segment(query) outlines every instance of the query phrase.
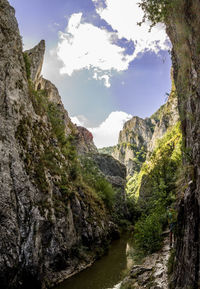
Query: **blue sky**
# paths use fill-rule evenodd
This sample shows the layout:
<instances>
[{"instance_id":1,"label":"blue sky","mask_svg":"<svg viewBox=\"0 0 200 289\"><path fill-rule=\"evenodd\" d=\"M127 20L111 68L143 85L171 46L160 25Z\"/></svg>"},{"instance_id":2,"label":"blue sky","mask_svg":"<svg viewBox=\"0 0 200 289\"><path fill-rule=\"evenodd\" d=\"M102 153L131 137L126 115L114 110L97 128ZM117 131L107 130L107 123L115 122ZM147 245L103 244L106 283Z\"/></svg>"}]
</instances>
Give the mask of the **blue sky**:
<instances>
[{"instance_id":1,"label":"blue sky","mask_svg":"<svg viewBox=\"0 0 200 289\"><path fill-rule=\"evenodd\" d=\"M148 33L149 28L148 24L144 24L141 29L137 24L142 18L142 12L137 5L138 0L33 0L10 0L11 5L15 8L21 34L23 38L24 49L28 49L34 46L43 38L46 42L46 52L43 73L44 77L52 81L58 88L64 104L72 120L89 128L93 132L97 146L112 145L117 142L117 135L125 120L134 115L142 117L147 117L154 113L164 102L171 86L170 77L171 60L168 52L169 46L163 27L159 26L153 29L151 33Z\"/></svg>"}]
</instances>

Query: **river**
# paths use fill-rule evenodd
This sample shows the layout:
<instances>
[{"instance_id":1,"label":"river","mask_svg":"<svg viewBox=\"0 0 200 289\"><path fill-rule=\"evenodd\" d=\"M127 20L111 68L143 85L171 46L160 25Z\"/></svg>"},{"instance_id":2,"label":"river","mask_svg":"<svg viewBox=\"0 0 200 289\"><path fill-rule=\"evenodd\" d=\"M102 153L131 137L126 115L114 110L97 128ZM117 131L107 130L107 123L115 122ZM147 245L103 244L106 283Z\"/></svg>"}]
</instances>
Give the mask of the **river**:
<instances>
[{"instance_id":1,"label":"river","mask_svg":"<svg viewBox=\"0 0 200 289\"><path fill-rule=\"evenodd\" d=\"M129 238L126 236L118 240L113 241L107 254L93 264L92 266L68 279L57 287L54 289L114 289L118 289L126 271L131 267L133 263L131 258L129 254L130 250L132 250L132 246Z\"/></svg>"}]
</instances>

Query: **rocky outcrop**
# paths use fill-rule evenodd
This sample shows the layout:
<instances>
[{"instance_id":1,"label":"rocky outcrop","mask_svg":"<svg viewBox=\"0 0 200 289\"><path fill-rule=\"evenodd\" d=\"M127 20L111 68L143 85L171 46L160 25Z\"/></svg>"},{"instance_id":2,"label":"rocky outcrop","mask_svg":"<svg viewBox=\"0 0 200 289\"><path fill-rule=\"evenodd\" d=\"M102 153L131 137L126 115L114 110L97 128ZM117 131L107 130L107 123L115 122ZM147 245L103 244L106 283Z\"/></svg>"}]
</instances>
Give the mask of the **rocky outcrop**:
<instances>
[{"instance_id":1,"label":"rocky outcrop","mask_svg":"<svg viewBox=\"0 0 200 289\"><path fill-rule=\"evenodd\" d=\"M92 133L85 128L80 126L78 126L77 129L78 129L77 140L77 149L79 154L84 155L82 154L94 153L98 153L98 151L93 141L93 137Z\"/></svg>"},{"instance_id":2,"label":"rocky outcrop","mask_svg":"<svg viewBox=\"0 0 200 289\"><path fill-rule=\"evenodd\" d=\"M2 289L6 288L31 289L51 287L94 261L102 252L116 230L116 226L112 223L102 200L96 197L89 187L85 185L79 174L79 163L77 159L75 144L77 129L71 122L62 104L57 90L53 84L39 76L44 53L44 41L33 49L26 52L25 57L22 51L22 45L14 10L9 4L7 0L0 0L0 49L1 53L0 66L0 200L0 284ZM29 68L27 61L27 57L31 59ZM31 70L30 76L27 69Z\"/></svg>"},{"instance_id":3,"label":"rocky outcrop","mask_svg":"<svg viewBox=\"0 0 200 289\"><path fill-rule=\"evenodd\" d=\"M168 281L167 266L170 254L169 241L168 237L164 241L164 243L163 248L158 252L148 256L144 260L142 265L134 265L130 272L129 276L124 279L122 283L120 288L130 288L145 289L143 288L152 289L168 289Z\"/></svg>"},{"instance_id":4,"label":"rocky outcrop","mask_svg":"<svg viewBox=\"0 0 200 289\"><path fill-rule=\"evenodd\" d=\"M143 146L147 146L152 137L152 132L153 132L151 128L152 126L153 128L154 124L151 120L152 119L144 119L137 117L133 117L133 118L125 123L121 132L120 130L119 139L119 143L127 143L134 144L139 148Z\"/></svg>"},{"instance_id":5,"label":"rocky outcrop","mask_svg":"<svg viewBox=\"0 0 200 289\"><path fill-rule=\"evenodd\" d=\"M151 140L148 144L147 148L148 152L153 152L157 144L157 141L163 137L167 130L167 129L171 127L180 119L178 111L178 102L176 89L175 87L172 72L173 74L173 68L171 71L171 77L172 85L171 92L166 103L154 114L151 117L156 123L153 134Z\"/></svg>"},{"instance_id":6,"label":"rocky outcrop","mask_svg":"<svg viewBox=\"0 0 200 289\"><path fill-rule=\"evenodd\" d=\"M113 186L116 187L124 189L126 182L126 167L118 161L113 158L112 156L99 154L95 154L94 156L93 154L93 159L100 170Z\"/></svg>"},{"instance_id":7,"label":"rocky outcrop","mask_svg":"<svg viewBox=\"0 0 200 289\"><path fill-rule=\"evenodd\" d=\"M134 117L125 123L122 131L120 131L118 144L115 148L112 156L118 160L126 166L128 175L133 175L135 171L138 171L140 167L140 162L144 161L146 157L147 146L150 141L152 137L154 125L154 121L150 119L143 119L138 117Z\"/></svg>"},{"instance_id":8,"label":"rocky outcrop","mask_svg":"<svg viewBox=\"0 0 200 289\"><path fill-rule=\"evenodd\" d=\"M91 163L92 166L94 166L98 173L102 176L111 184L115 191L114 204L115 217L117 217L118 221L125 219L131 219L130 218L127 206L127 201L125 189L126 183L126 167L121 163L110 155L98 153L98 150L94 144L93 140L93 136L91 132L90 132L85 128L78 126L78 133L76 136L76 145L78 153L80 156L83 167L84 163L87 158Z\"/></svg>"},{"instance_id":9,"label":"rocky outcrop","mask_svg":"<svg viewBox=\"0 0 200 289\"><path fill-rule=\"evenodd\" d=\"M125 123L122 131L120 131L119 137L118 144L113 150L112 156L118 160L126 166L128 176L133 176L136 171L137 173L140 169L142 164L146 159L153 151L157 145L157 141L163 137L169 127L172 127L179 119L177 100L177 97L172 77L172 89L167 101L158 111L149 118L143 119L138 117L134 117L130 120Z\"/></svg>"},{"instance_id":10,"label":"rocky outcrop","mask_svg":"<svg viewBox=\"0 0 200 289\"><path fill-rule=\"evenodd\" d=\"M183 174L182 187L179 192L179 206L178 227L176 251L175 270L172 284L173 288L191 288L195 289L199 288L200 280L200 260L199 256L200 248L200 197L199 193L200 189L200 135L199 131L200 117L200 55L199 50L200 36L199 32L200 28L200 2L197 0L191 1L174 1L174 3L170 8L168 18L166 22L167 28L167 32L173 45L172 56L174 71L174 78L178 96L178 104L179 110L185 142L185 157L184 164L185 170Z\"/></svg>"},{"instance_id":11,"label":"rocky outcrop","mask_svg":"<svg viewBox=\"0 0 200 289\"><path fill-rule=\"evenodd\" d=\"M33 82L36 83L36 82L40 76L42 69L44 57L45 49L45 41L43 40L41 40L39 44L32 49L26 51L23 53L27 54L28 58L30 62L30 77Z\"/></svg>"},{"instance_id":12,"label":"rocky outcrop","mask_svg":"<svg viewBox=\"0 0 200 289\"><path fill-rule=\"evenodd\" d=\"M115 217L117 216L118 220L130 219L130 216L127 205L127 198L125 190L126 182L126 167L121 163L115 159L111 156L102 154L93 154L91 157L98 168L104 176L116 191L114 204L115 210Z\"/></svg>"},{"instance_id":13,"label":"rocky outcrop","mask_svg":"<svg viewBox=\"0 0 200 289\"><path fill-rule=\"evenodd\" d=\"M61 96L59 94L58 90L53 83L52 83L48 80L45 79L41 76L36 80L35 85L37 91L44 91L50 102L56 105L56 106L60 112L62 119L64 122L65 132L68 137L70 134L77 135L78 133L77 126L72 123L67 111L65 109L63 104L61 100ZM34 50L34 49L35 48L31 49Z\"/></svg>"}]
</instances>

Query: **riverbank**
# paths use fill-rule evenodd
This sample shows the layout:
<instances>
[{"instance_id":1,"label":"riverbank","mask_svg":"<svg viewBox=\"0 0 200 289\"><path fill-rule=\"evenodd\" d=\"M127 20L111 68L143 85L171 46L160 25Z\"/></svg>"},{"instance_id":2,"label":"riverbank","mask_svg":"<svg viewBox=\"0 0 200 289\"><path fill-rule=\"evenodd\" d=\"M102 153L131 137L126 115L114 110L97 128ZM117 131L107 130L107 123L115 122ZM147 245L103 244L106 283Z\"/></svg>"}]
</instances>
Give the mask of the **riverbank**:
<instances>
[{"instance_id":1,"label":"riverbank","mask_svg":"<svg viewBox=\"0 0 200 289\"><path fill-rule=\"evenodd\" d=\"M163 246L161 250L151 255L146 257L142 265L134 265L131 270L129 276L124 279L121 285L120 289L142 289L146 288L151 289L167 289L168 287L167 265L170 254L169 240L168 236L167 238L165 238Z\"/></svg>"},{"instance_id":2,"label":"riverbank","mask_svg":"<svg viewBox=\"0 0 200 289\"><path fill-rule=\"evenodd\" d=\"M119 288L121 282L125 276L125 272L130 271L133 265L133 263L129 253L132 249L132 240L131 236L125 234L118 240L113 241L109 249L105 255L94 263L92 266L86 269L70 278L69 278L55 288L56 289L98 289Z\"/></svg>"}]
</instances>

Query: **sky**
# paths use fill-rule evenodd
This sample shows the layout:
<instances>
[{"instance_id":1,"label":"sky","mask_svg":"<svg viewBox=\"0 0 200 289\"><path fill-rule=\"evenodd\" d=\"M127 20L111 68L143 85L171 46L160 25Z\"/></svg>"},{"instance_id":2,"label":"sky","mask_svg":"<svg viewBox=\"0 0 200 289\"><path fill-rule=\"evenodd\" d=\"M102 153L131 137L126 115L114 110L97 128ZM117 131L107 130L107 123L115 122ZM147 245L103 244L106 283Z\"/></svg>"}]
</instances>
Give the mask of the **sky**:
<instances>
[{"instance_id":1,"label":"sky","mask_svg":"<svg viewBox=\"0 0 200 289\"><path fill-rule=\"evenodd\" d=\"M169 52L170 48L170 43L166 35L164 28L161 24L155 27L149 33L150 23L139 25L143 17L143 12L138 5L139 0L27 0L10 0L10 4L15 8L18 22L24 45L24 50L32 48L43 38L46 42L46 51L42 75L56 85L60 93L63 103L73 122L86 127L93 133L95 144L99 147L115 145L118 140L118 135L125 121L136 115L145 118L153 114L166 100L166 94L170 92L171 85L170 76L171 61Z\"/></svg>"}]
</instances>

